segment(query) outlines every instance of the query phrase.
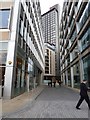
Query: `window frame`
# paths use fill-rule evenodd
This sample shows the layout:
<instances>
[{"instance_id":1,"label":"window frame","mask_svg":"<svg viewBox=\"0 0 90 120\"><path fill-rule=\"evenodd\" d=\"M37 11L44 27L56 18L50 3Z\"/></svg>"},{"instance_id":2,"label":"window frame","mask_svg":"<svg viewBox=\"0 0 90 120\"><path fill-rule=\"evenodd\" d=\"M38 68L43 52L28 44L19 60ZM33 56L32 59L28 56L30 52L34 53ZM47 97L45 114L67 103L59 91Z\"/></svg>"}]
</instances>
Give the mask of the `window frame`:
<instances>
[{"instance_id":1,"label":"window frame","mask_svg":"<svg viewBox=\"0 0 90 120\"><path fill-rule=\"evenodd\" d=\"M0 29L9 29L10 17L11 12L10 8L5 8L7 9L0 9L1 14L1 24ZM8 16L7 23L7 27L5 24L4 26L2 25L3 17L2 18L3 13L1 11L8 11Z\"/></svg>"}]
</instances>

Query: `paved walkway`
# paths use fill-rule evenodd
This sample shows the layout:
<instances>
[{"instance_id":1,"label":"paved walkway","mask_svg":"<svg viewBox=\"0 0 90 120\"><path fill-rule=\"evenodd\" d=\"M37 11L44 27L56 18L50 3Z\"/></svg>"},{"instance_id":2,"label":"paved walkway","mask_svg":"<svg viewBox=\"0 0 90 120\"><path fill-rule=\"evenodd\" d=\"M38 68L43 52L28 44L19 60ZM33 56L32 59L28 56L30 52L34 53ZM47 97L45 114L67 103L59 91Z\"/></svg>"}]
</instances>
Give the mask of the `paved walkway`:
<instances>
[{"instance_id":1,"label":"paved walkway","mask_svg":"<svg viewBox=\"0 0 90 120\"><path fill-rule=\"evenodd\" d=\"M43 86L38 86L38 87L34 89L29 92L25 92L25 93L10 100L4 100L0 99L0 108L3 108L1 109L0 110L0 119L3 115L4 116L8 114L15 113L13 112L17 111L15 112L20 111L26 107L27 105L32 103L38 95L42 92L45 87L46 86L41 85Z\"/></svg>"},{"instance_id":2,"label":"paved walkway","mask_svg":"<svg viewBox=\"0 0 90 120\"><path fill-rule=\"evenodd\" d=\"M84 101L83 104L81 106L81 110L76 110L76 108L75 107L77 102L79 98L79 93L76 91L69 89L65 87L59 87L53 88L52 86L52 88L47 86L39 96L35 98L35 99L32 103L32 104L29 103L20 110L8 115L9 116L3 116L6 118L81 118L85 120L85 118L88 118L88 108L86 103Z\"/></svg>"}]
</instances>

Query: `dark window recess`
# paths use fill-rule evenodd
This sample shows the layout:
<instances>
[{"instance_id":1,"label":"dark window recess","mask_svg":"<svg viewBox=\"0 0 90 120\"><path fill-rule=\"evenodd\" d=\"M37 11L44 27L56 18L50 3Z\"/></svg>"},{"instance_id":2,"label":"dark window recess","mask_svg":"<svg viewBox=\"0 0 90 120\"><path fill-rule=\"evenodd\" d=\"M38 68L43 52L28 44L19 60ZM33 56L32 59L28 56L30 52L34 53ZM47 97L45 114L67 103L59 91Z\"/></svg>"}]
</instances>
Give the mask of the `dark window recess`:
<instances>
[{"instance_id":1,"label":"dark window recess","mask_svg":"<svg viewBox=\"0 0 90 120\"><path fill-rule=\"evenodd\" d=\"M29 34L29 21L27 21L27 31Z\"/></svg>"},{"instance_id":2,"label":"dark window recess","mask_svg":"<svg viewBox=\"0 0 90 120\"><path fill-rule=\"evenodd\" d=\"M26 50L26 44L24 40L23 41L23 48L25 52Z\"/></svg>"},{"instance_id":3,"label":"dark window recess","mask_svg":"<svg viewBox=\"0 0 90 120\"><path fill-rule=\"evenodd\" d=\"M31 55L31 51L29 47L29 57Z\"/></svg>"},{"instance_id":4,"label":"dark window recess","mask_svg":"<svg viewBox=\"0 0 90 120\"><path fill-rule=\"evenodd\" d=\"M31 38L31 27L29 25L29 35Z\"/></svg>"},{"instance_id":5,"label":"dark window recess","mask_svg":"<svg viewBox=\"0 0 90 120\"><path fill-rule=\"evenodd\" d=\"M28 10L30 14L30 8L31 10L30 3L30 2L28 2Z\"/></svg>"},{"instance_id":6,"label":"dark window recess","mask_svg":"<svg viewBox=\"0 0 90 120\"><path fill-rule=\"evenodd\" d=\"M24 39L25 31L25 26L23 29L23 37Z\"/></svg>"},{"instance_id":7,"label":"dark window recess","mask_svg":"<svg viewBox=\"0 0 90 120\"><path fill-rule=\"evenodd\" d=\"M20 35L21 25L21 21L20 19L19 26L19 33Z\"/></svg>"},{"instance_id":8,"label":"dark window recess","mask_svg":"<svg viewBox=\"0 0 90 120\"><path fill-rule=\"evenodd\" d=\"M28 7L28 3L27 0L26 0L26 4Z\"/></svg>"},{"instance_id":9,"label":"dark window recess","mask_svg":"<svg viewBox=\"0 0 90 120\"><path fill-rule=\"evenodd\" d=\"M26 26L27 19L25 14L24 24L25 28Z\"/></svg>"},{"instance_id":10,"label":"dark window recess","mask_svg":"<svg viewBox=\"0 0 90 120\"><path fill-rule=\"evenodd\" d=\"M21 48L21 44L22 40L21 38L22 38L20 34L19 35L18 40L18 44L19 44Z\"/></svg>"},{"instance_id":11,"label":"dark window recess","mask_svg":"<svg viewBox=\"0 0 90 120\"><path fill-rule=\"evenodd\" d=\"M28 54L29 49L27 43L26 46L26 53Z\"/></svg>"},{"instance_id":12,"label":"dark window recess","mask_svg":"<svg viewBox=\"0 0 90 120\"><path fill-rule=\"evenodd\" d=\"M20 17L23 21L24 9L22 5L21 3L21 8Z\"/></svg>"}]
</instances>

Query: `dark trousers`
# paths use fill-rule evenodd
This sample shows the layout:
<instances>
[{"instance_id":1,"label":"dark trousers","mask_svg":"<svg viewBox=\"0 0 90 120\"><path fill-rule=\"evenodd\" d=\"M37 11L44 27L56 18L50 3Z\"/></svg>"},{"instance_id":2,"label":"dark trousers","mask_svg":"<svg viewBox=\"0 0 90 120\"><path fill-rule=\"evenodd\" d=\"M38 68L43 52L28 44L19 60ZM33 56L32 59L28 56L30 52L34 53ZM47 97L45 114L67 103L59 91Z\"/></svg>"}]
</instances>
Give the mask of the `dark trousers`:
<instances>
[{"instance_id":1,"label":"dark trousers","mask_svg":"<svg viewBox=\"0 0 90 120\"><path fill-rule=\"evenodd\" d=\"M55 88L56 83L57 82L53 82Z\"/></svg>"},{"instance_id":2,"label":"dark trousers","mask_svg":"<svg viewBox=\"0 0 90 120\"><path fill-rule=\"evenodd\" d=\"M90 110L90 101L88 95L84 97L82 96L81 96L76 106L78 108L81 104L83 101L84 99L87 103Z\"/></svg>"}]
</instances>

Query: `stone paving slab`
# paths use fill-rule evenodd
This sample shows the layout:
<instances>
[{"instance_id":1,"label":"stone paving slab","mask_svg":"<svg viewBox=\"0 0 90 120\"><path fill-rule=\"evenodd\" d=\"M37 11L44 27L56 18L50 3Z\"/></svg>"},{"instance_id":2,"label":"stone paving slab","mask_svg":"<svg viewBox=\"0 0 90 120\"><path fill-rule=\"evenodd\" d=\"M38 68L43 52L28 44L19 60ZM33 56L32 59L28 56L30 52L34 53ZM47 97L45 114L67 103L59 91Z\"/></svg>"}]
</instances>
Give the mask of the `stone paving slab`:
<instances>
[{"instance_id":1,"label":"stone paving slab","mask_svg":"<svg viewBox=\"0 0 90 120\"><path fill-rule=\"evenodd\" d=\"M1 115L4 116L11 113L19 111L23 109L29 104L31 104L36 97L42 92L45 87L46 86L38 86L38 87L29 92L25 92L25 93L19 96L14 98L15 99L7 100L2 100L2 104L0 104L2 109L2 111L0 111L0 115L1 113L0 117Z\"/></svg>"},{"instance_id":2,"label":"stone paving slab","mask_svg":"<svg viewBox=\"0 0 90 120\"><path fill-rule=\"evenodd\" d=\"M27 107L25 110L18 112L20 113L13 114L7 117L12 118L88 118L88 111L86 107L82 107L82 110L79 111L75 109L74 104L75 106L75 102L67 101L63 102L65 101L43 101L45 102L41 101L37 101L37 102L33 104L31 108Z\"/></svg>"},{"instance_id":3,"label":"stone paving slab","mask_svg":"<svg viewBox=\"0 0 90 120\"><path fill-rule=\"evenodd\" d=\"M7 116L4 117L9 118L80 118L84 119L82 118L86 118L90 117L88 115L89 113L87 105L85 101L83 103L81 106L81 110L77 110L75 107L77 102L79 98L79 93L76 91L69 89L65 87L58 87L54 88L46 87L40 95L34 100L32 104L29 104L28 102L27 106L23 107L25 108L20 111L12 114L11 114Z\"/></svg>"}]
</instances>

